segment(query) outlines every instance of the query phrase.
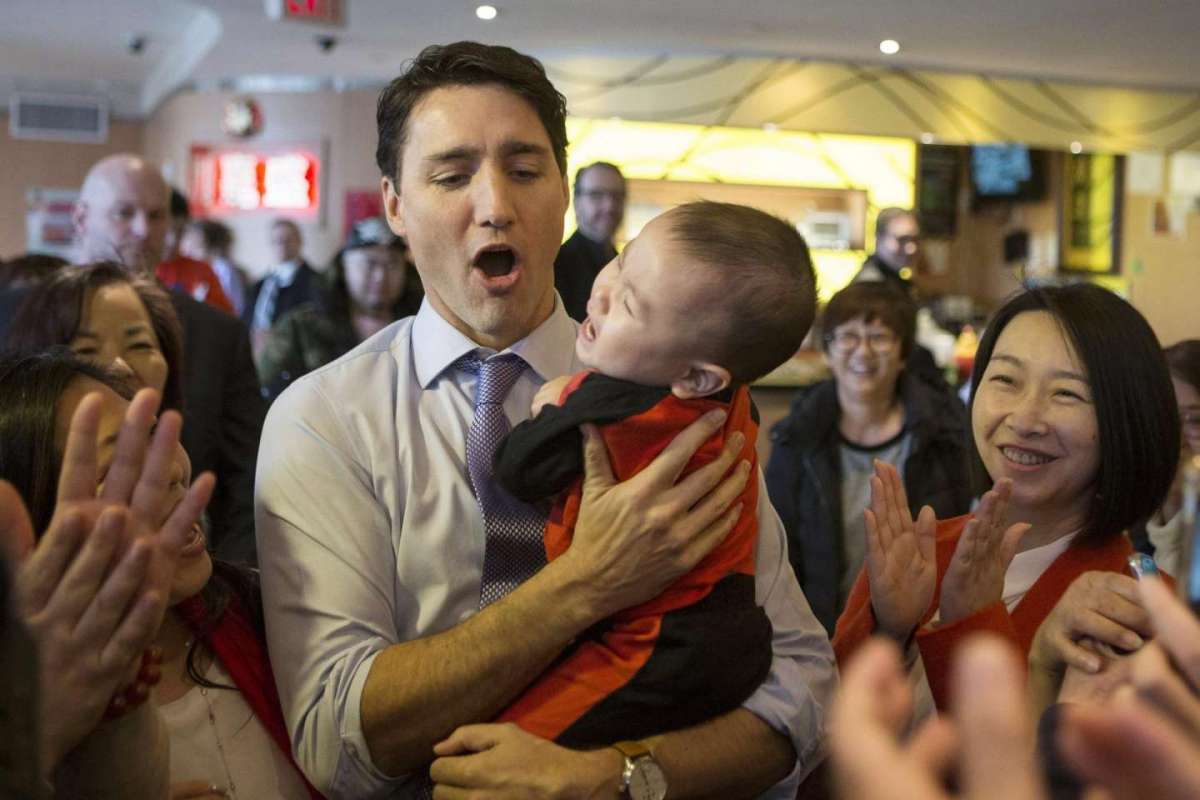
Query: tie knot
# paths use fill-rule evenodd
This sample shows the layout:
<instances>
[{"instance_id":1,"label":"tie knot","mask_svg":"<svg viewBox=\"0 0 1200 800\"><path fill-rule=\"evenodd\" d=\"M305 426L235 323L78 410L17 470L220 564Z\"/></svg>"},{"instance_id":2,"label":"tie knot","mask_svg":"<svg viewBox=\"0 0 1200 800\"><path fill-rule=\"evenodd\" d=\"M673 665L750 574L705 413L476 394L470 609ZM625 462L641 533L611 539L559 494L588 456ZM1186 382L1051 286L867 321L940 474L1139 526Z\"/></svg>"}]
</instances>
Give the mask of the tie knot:
<instances>
[{"instance_id":1,"label":"tie knot","mask_svg":"<svg viewBox=\"0 0 1200 800\"><path fill-rule=\"evenodd\" d=\"M515 354L511 353L483 360L474 352L460 358L456 363L460 368L478 375L475 404L476 407L485 404L502 404L514 384L526 367L525 361Z\"/></svg>"}]
</instances>

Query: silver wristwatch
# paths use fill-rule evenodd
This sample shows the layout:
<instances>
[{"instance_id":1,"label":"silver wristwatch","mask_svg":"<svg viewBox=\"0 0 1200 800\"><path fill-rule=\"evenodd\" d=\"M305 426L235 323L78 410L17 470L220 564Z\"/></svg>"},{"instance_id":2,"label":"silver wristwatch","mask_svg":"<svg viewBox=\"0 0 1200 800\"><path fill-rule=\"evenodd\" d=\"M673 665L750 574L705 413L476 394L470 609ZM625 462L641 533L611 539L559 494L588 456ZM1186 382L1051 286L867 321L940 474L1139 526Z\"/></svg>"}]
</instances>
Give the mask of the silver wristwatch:
<instances>
[{"instance_id":1,"label":"silver wristwatch","mask_svg":"<svg viewBox=\"0 0 1200 800\"><path fill-rule=\"evenodd\" d=\"M621 780L621 796L630 800L664 800L667 793L667 782L665 773L652 756L648 747L638 741L626 741L612 745L624 756L625 762Z\"/></svg>"}]
</instances>

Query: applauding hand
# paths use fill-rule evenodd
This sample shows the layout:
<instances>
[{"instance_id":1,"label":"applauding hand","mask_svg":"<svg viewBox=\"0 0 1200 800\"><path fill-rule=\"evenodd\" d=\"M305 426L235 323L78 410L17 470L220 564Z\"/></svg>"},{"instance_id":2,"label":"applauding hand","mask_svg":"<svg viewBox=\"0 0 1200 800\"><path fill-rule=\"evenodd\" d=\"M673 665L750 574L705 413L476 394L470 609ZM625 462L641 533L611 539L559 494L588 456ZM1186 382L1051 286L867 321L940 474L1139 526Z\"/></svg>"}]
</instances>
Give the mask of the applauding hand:
<instances>
[{"instance_id":1,"label":"applauding hand","mask_svg":"<svg viewBox=\"0 0 1200 800\"><path fill-rule=\"evenodd\" d=\"M1013 483L1006 478L998 481L993 489L985 493L972 519L966 524L942 583L939 611L940 623L947 624L963 619L1002 599L1005 576L1021 538L1032 527L1024 522L1004 527Z\"/></svg>"},{"instance_id":2,"label":"applauding hand","mask_svg":"<svg viewBox=\"0 0 1200 800\"><path fill-rule=\"evenodd\" d=\"M898 472L894 466L877 460L871 481L872 497L871 508L864 512L867 532L866 563L872 605L880 631L900 642L906 641L923 619L931 604L936 584L935 531L937 521L931 506L924 507L915 521L911 516L905 491Z\"/></svg>"}]
</instances>

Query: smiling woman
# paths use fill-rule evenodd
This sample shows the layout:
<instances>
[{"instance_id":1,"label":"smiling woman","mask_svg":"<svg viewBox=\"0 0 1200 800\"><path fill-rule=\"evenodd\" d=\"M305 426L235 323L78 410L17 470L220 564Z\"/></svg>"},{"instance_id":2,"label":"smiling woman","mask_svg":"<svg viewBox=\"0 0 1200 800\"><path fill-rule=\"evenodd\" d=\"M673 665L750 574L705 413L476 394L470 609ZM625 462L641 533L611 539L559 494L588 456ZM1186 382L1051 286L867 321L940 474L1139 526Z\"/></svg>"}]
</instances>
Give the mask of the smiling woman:
<instances>
[{"instance_id":1,"label":"smiling woman","mask_svg":"<svg viewBox=\"0 0 1200 800\"><path fill-rule=\"evenodd\" d=\"M972 381L973 476L983 497L975 514L939 522L927 507L915 521L894 470L881 466L872 482L872 505L866 514L868 532L867 559L838 625L834 645L841 662L876 630L904 642L914 635L934 702L944 705L950 654L968 634L981 630L997 631L1042 665L1060 658L1069 645L1056 650L1058 629L1038 630L1075 579L1092 570L1111 596L1136 597L1126 566L1132 548L1124 532L1158 508L1171 483L1179 450L1179 422L1167 366L1149 324L1132 306L1114 294L1089 284L1028 290L1014 297L995 315L978 350ZM1129 649L1140 644L1138 617L1117 615L1117 624L1097 627L1087 633L1116 648ZM1077 591L1070 602L1087 605Z\"/></svg>"}]
</instances>

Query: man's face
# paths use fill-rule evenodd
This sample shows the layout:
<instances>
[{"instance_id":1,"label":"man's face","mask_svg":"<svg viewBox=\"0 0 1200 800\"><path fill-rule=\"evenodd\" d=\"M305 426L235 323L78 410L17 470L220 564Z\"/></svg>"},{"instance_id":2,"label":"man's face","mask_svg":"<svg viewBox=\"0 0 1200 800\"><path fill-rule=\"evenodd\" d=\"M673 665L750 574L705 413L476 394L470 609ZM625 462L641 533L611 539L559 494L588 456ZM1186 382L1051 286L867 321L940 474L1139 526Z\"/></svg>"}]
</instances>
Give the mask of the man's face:
<instances>
[{"instance_id":1,"label":"man's face","mask_svg":"<svg viewBox=\"0 0 1200 800\"><path fill-rule=\"evenodd\" d=\"M115 169L107 171L89 186L87 197L82 197L76 209L74 220L80 257L82 261L115 260L136 272L151 273L162 259L167 231L170 222L167 207L167 187L153 168L144 167L139 169Z\"/></svg>"},{"instance_id":2,"label":"man's face","mask_svg":"<svg viewBox=\"0 0 1200 800\"><path fill-rule=\"evenodd\" d=\"M532 106L510 90L496 85L442 87L426 94L415 106L407 122L407 140L400 155L400 176L383 178L381 184L389 226L407 241L430 303L447 321L480 345L502 349L532 332L553 311L553 261L560 245L568 195L565 180L556 163L548 134Z\"/></svg>"},{"instance_id":3,"label":"man's face","mask_svg":"<svg viewBox=\"0 0 1200 800\"><path fill-rule=\"evenodd\" d=\"M288 224L277 224L271 227L271 245L278 263L297 260L300 256L302 244L300 233L295 226Z\"/></svg>"},{"instance_id":4,"label":"man's face","mask_svg":"<svg viewBox=\"0 0 1200 800\"><path fill-rule=\"evenodd\" d=\"M920 247L920 230L916 219L909 215L903 215L892 220L888 225L884 234L878 238L876 245L876 255L886 264L893 269L898 270L912 266Z\"/></svg>"},{"instance_id":5,"label":"man's face","mask_svg":"<svg viewBox=\"0 0 1200 800\"><path fill-rule=\"evenodd\" d=\"M623 220L626 198L625 181L621 175L606 167L593 167L585 171L578 179L579 186L574 198L576 219L579 230L591 240L599 242L611 242Z\"/></svg>"}]
</instances>

